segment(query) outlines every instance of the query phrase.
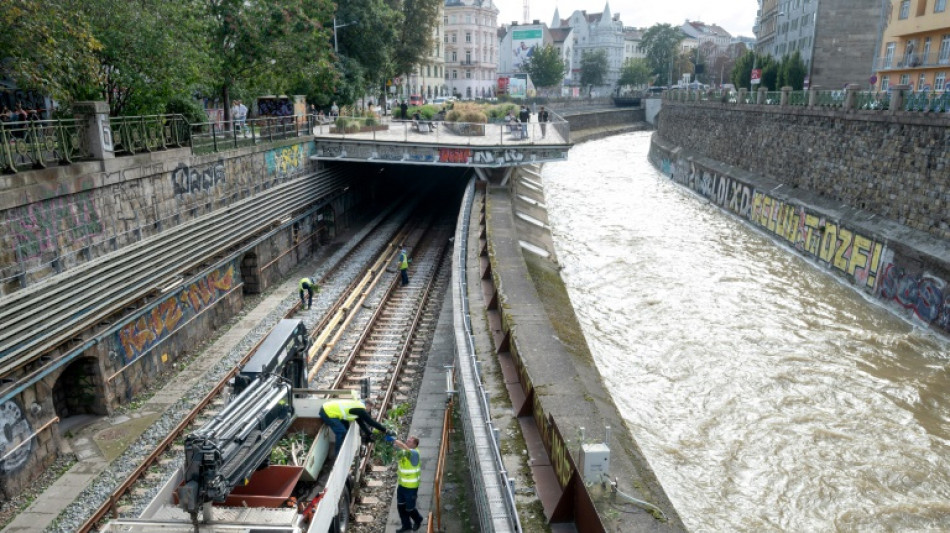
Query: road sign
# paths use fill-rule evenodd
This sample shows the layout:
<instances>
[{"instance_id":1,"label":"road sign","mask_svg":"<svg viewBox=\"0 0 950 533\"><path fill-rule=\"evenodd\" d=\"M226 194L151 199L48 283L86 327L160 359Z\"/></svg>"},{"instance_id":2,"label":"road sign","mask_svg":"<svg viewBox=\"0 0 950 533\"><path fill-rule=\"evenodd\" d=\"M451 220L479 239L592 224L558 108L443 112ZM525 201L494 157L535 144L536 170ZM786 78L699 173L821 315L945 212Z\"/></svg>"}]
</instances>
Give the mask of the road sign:
<instances>
[{"instance_id":1,"label":"road sign","mask_svg":"<svg viewBox=\"0 0 950 533\"><path fill-rule=\"evenodd\" d=\"M869 83L872 85L876 84L877 80L877 76L876 75L872 75L869 79Z\"/></svg>"},{"instance_id":2,"label":"road sign","mask_svg":"<svg viewBox=\"0 0 950 533\"><path fill-rule=\"evenodd\" d=\"M751 84L754 85L760 84L761 80L761 77L762 69L752 69L751 74Z\"/></svg>"}]
</instances>

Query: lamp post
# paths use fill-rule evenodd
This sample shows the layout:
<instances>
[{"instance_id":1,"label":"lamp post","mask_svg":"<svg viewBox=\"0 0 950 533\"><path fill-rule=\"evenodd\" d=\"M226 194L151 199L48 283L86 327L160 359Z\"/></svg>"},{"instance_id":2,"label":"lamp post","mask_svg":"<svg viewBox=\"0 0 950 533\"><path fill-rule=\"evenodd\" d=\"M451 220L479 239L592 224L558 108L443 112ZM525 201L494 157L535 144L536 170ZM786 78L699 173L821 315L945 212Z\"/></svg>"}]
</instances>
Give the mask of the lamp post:
<instances>
[{"instance_id":1,"label":"lamp post","mask_svg":"<svg viewBox=\"0 0 950 533\"><path fill-rule=\"evenodd\" d=\"M334 49L335 53L338 53L338 49L337 30L338 28L342 28L350 25L354 25L358 23L356 20L346 23L338 25L334 16L333 20L334 42Z\"/></svg>"}]
</instances>

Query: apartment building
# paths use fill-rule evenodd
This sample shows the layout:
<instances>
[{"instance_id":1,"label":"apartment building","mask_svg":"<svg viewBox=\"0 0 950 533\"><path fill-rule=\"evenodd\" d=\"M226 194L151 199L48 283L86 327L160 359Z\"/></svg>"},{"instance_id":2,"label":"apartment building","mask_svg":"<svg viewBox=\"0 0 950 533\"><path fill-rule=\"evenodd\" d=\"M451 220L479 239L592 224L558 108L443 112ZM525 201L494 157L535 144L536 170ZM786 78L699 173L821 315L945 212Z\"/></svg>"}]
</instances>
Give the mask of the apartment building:
<instances>
[{"instance_id":1,"label":"apartment building","mask_svg":"<svg viewBox=\"0 0 950 533\"><path fill-rule=\"evenodd\" d=\"M945 91L950 73L950 13L947 0L895 0L884 13L885 25L876 67L877 89L885 91L894 84L911 85L915 91Z\"/></svg>"},{"instance_id":2,"label":"apartment building","mask_svg":"<svg viewBox=\"0 0 950 533\"><path fill-rule=\"evenodd\" d=\"M494 96L495 92L498 61L496 22L499 11L490 0L446 0L444 5L443 24L444 68L445 72L444 83L449 94L468 99Z\"/></svg>"}]
</instances>

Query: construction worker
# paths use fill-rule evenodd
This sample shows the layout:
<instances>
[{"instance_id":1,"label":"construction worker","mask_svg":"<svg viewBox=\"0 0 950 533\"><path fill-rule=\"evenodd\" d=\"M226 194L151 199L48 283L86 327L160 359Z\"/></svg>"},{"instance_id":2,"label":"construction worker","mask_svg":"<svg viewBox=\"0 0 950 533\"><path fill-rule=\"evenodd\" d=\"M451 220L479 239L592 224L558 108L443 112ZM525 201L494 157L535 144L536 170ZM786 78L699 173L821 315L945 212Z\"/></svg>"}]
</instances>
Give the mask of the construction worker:
<instances>
[{"instance_id":1,"label":"construction worker","mask_svg":"<svg viewBox=\"0 0 950 533\"><path fill-rule=\"evenodd\" d=\"M334 432L336 440L335 454L338 454L348 430L350 422L355 420L360 427L364 437L371 437L372 433L371 427L388 434L386 427L373 419L366 404L360 400L350 399L340 399L324 402L318 414L325 424Z\"/></svg>"},{"instance_id":2,"label":"construction worker","mask_svg":"<svg viewBox=\"0 0 950 533\"><path fill-rule=\"evenodd\" d=\"M402 286L408 285L409 281L408 271L408 267L411 260L409 258L406 250L403 246L398 256L397 261L401 276L401 282Z\"/></svg>"},{"instance_id":3,"label":"construction worker","mask_svg":"<svg viewBox=\"0 0 950 533\"><path fill-rule=\"evenodd\" d=\"M397 509L401 522L401 527L396 533L401 533L418 530L422 524L423 518L416 508L417 494L421 479L421 458L418 450L419 440L417 436L410 436L405 442L397 440L391 436L387 436L386 440L393 443L394 447L399 448L397 467L398 486L396 491L397 501Z\"/></svg>"},{"instance_id":4,"label":"construction worker","mask_svg":"<svg viewBox=\"0 0 950 533\"><path fill-rule=\"evenodd\" d=\"M312 300L314 292L318 291L319 288L314 280L308 277L303 277L299 283L299 295L301 302L301 307L303 308L310 309L312 305ZM304 299L304 291L306 291L308 296L306 302Z\"/></svg>"}]
</instances>

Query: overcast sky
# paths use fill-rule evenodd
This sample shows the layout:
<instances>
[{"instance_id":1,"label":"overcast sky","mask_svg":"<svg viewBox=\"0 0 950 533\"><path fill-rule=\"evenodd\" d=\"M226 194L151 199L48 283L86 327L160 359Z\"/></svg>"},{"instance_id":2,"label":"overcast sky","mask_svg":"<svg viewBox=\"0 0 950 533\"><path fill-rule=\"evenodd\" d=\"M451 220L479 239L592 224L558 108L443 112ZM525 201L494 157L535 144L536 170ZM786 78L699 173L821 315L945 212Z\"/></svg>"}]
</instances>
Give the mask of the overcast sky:
<instances>
[{"instance_id":1,"label":"overcast sky","mask_svg":"<svg viewBox=\"0 0 950 533\"><path fill-rule=\"evenodd\" d=\"M620 13L620 18L625 26L640 27L648 27L658 23L668 23L676 26L680 25L687 19L721 26L735 36L740 35L754 37L752 30L758 7L758 0L610 0L609 5L612 14ZM530 18L550 25L556 6L562 19L567 18L576 10L585 10L589 13L601 13L606 3L606 0L529 0ZM498 24L509 24L513 21L523 22L524 0L494 0L494 5L500 9Z\"/></svg>"}]
</instances>

